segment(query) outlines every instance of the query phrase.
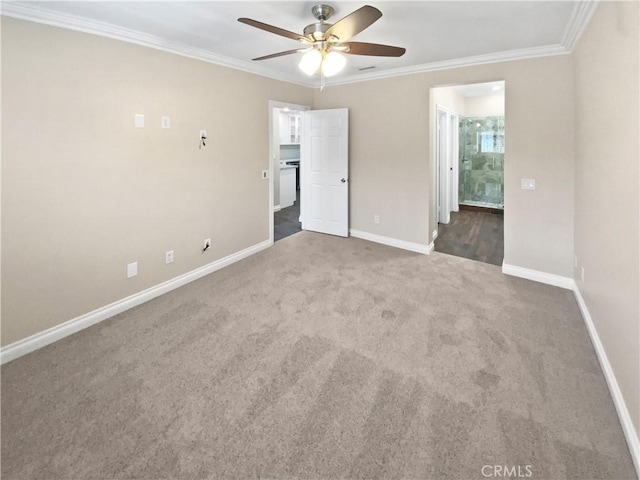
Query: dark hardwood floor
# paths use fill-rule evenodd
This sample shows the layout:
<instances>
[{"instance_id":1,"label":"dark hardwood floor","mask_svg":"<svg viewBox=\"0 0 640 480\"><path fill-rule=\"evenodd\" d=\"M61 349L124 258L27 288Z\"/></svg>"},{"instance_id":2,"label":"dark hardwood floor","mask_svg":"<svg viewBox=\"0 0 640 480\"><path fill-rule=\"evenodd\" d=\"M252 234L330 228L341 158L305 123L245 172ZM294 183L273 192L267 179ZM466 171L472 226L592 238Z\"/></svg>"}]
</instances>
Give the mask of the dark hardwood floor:
<instances>
[{"instance_id":1,"label":"dark hardwood floor","mask_svg":"<svg viewBox=\"0 0 640 480\"><path fill-rule=\"evenodd\" d=\"M442 253L454 255L479 261L496 265L502 265L504 253L504 219L503 215L464 210L457 212L452 212L450 224L438 224L438 236L435 242L435 251Z\"/></svg>"},{"instance_id":2,"label":"dark hardwood floor","mask_svg":"<svg viewBox=\"0 0 640 480\"><path fill-rule=\"evenodd\" d=\"M293 206L288 207L274 213L274 241L277 241L301 231L301 223L299 222L300 210L300 192L299 189L296 193L296 201Z\"/></svg>"}]
</instances>

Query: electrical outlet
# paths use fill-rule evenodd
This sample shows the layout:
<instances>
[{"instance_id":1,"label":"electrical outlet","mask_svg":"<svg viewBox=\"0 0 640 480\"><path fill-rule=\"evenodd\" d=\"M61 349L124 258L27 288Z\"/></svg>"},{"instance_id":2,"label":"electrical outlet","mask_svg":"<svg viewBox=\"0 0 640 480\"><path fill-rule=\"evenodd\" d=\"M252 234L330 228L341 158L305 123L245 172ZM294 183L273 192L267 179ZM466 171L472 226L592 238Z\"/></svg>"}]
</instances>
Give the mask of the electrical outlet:
<instances>
[{"instance_id":1,"label":"electrical outlet","mask_svg":"<svg viewBox=\"0 0 640 480\"><path fill-rule=\"evenodd\" d=\"M168 116L162 116L161 119L161 128L165 129L169 129L170 127L170 117Z\"/></svg>"},{"instance_id":2,"label":"electrical outlet","mask_svg":"<svg viewBox=\"0 0 640 480\"><path fill-rule=\"evenodd\" d=\"M127 265L127 278L131 278L137 276L137 271L138 263L134 262Z\"/></svg>"},{"instance_id":3,"label":"electrical outlet","mask_svg":"<svg viewBox=\"0 0 640 480\"><path fill-rule=\"evenodd\" d=\"M581 268L581 281L584 282L585 278L585 270L583 265Z\"/></svg>"},{"instance_id":4,"label":"electrical outlet","mask_svg":"<svg viewBox=\"0 0 640 480\"><path fill-rule=\"evenodd\" d=\"M165 260L166 264L168 264L173 263L174 259L174 251L172 250L165 252Z\"/></svg>"},{"instance_id":5,"label":"electrical outlet","mask_svg":"<svg viewBox=\"0 0 640 480\"><path fill-rule=\"evenodd\" d=\"M211 247L211 238L208 238L204 240L203 249L203 251L205 251Z\"/></svg>"},{"instance_id":6,"label":"electrical outlet","mask_svg":"<svg viewBox=\"0 0 640 480\"><path fill-rule=\"evenodd\" d=\"M379 224L380 223L380 219L379 215L375 214L377 215L374 215L373 219L375 224Z\"/></svg>"}]
</instances>

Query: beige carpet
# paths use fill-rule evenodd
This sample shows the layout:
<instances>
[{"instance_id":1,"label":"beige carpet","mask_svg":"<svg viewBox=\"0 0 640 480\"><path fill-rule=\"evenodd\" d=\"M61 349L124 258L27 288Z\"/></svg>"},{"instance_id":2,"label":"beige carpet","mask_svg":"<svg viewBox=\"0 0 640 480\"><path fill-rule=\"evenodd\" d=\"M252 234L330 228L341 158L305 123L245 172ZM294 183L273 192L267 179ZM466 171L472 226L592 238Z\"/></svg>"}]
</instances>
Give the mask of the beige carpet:
<instances>
[{"instance_id":1,"label":"beige carpet","mask_svg":"<svg viewBox=\"0 0 640 480\"><path fill-rule=\"evenodd\" d=\"M515 468L535 479L635 479L630 457L606 384L571 292L501 274L499 267L436 253L424 256L356 239L346 239L303 232L287 238L259 254L2 367L2 479L221 478L354 478L481 479L496 466Z\"/></svg>"}]
</instances>

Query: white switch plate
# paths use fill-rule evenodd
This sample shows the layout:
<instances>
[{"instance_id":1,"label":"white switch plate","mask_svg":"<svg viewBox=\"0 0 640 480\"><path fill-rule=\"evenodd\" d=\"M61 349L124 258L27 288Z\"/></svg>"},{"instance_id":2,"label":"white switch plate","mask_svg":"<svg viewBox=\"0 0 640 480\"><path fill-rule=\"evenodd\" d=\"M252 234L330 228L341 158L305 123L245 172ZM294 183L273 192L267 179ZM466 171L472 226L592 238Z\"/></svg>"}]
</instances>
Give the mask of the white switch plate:
<instances>
[{"instance_id":1,"label":"white switch plate","mask_svg":"<svg viewBox=\"0 0 640 480\"><path fill-rule=\"evenodd\" d=\"M134 262L127 265L127 278L131 278L137 276L138 271L137 270L138 266L138 262Z\"/></svg>"},{"instance_id":2,"label":"white switch plate","mask_svg":"<svg viewBox=\"0 0 640 480\"><path fill-rule=\"evenodd\" d=\"M268 170L263 170L262 173L262 179L267 179L269 178L268 174Z\"/></svg>"},{"instance_id":3,"label":"white switch plate","mask_svg":"<svg viewBox=\"0 0 640 480\"><path fill-rule=\"evenodd\" d=\"M535 190L535 179L522 178L521 181L521 188L527 190Z\"/></svg>"},{"instance_id":4,"label":"white switch plate","mask_svg":"<svg viewBox=\"0 0 640 480\"><path fill-rule=\"evenodd\" d=\"M374 222L375 224L379 224L380 223L380 219L379 215L375 214L377 215L374 215Z\"/></svg>"},{"instance_id":5,"label":"white switch plate","mask_svg":"<svg viewBox=\"0 0 640 480\"><path fill-rule=\"evenodd\" d=\"M168 264L173 263L174 259L174 251L172 250L165 252L165 260L166 264Z\"/></svg>"},{"instance_id":6,"label":"white switch plate","mask_svg":"<svg viewBox=\"0 0 640 480\"><path fill-rule=\"evenodd\" d=\"M201 139L204 138L206 139L207 138L207 134L206 130L201 130L200 133L200 137Z\"/></svg>"},{"instance_id":7,"label":"white switch plate","mask_svg":"<svg viewBox=\"0 0 640 480\"><path fill-rule=\"evenodd\" d=\"M162 116L161 119L161 128L167 129L170 128L170 117L168 116Z\"/></svg>"},{"instance_id":8,"label":"white switch plate","mask_svg":"<svg viewBox=\"0 0 640 480\"><path fill-rule=\"evenodd\" d=\"M144 126L144 115L140 114L136 114L135 116L134 123L135 127L138 128L143 128Z\"/></svg>"}]
</instances>

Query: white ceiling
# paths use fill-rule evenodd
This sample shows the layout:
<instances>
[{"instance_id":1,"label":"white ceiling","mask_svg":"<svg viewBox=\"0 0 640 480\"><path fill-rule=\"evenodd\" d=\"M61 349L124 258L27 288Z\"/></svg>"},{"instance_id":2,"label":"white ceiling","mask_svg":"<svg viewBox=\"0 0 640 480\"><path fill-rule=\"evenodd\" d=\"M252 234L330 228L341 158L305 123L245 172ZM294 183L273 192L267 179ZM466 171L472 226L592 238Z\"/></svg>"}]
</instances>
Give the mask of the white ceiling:
<instances>
[{"instance_id":1,"label":"white ceiling","mask_svg":"<svg viewBox=\"0 0 640 480\"><path fill-rule=\"evenodd\" d=\"M542 1L460 1L456 2L418 1L373 1L368 3L382 11L383 17L353 40L406 47L407 53L401 58L387 58L349 55L345 69L326 83L342 83L398 74L527 57L568 53L590 17L585 6L594 2ZM297 42L237 22L237 17L247 17L299 33L309 24L315 22L310 10L316 1L261 2L251 1L180 1L120 1L30 2L3 2L2 14L104 35L183 54L269 76L307 85L317 85L318 78L309 78L296 67L301 53L258 62L250 61L254 57L297 48ZM329 2L337 11L328 23L333 23L367 2ZM358 70L372 66L376 68L366 71Z\"/></svg>"}]
</instances>

